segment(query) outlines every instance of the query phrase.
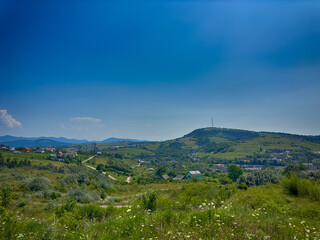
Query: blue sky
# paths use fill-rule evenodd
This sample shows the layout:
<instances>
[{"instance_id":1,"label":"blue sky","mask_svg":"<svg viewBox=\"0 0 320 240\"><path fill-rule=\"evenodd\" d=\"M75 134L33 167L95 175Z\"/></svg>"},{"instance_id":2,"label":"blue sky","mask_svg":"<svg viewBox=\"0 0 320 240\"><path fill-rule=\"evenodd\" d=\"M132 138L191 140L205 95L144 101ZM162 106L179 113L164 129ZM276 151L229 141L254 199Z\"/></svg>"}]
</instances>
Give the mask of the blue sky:
<instances>
[{"instance_id":1,"label":"blue sky","mask_svg":"<svg viewBox=\"0 0 320 240\"><path fill-rule=\"evenodd\" d=\"M99 140L114 136L153 140L163 140L179 137L197 128L210 126L212 115L216 126L223 127L320 135L320 1L124 1L11 1L2 0L0 7L0 135L31 136L57 136L94 140Z\"/></svg>"}]
</instances>

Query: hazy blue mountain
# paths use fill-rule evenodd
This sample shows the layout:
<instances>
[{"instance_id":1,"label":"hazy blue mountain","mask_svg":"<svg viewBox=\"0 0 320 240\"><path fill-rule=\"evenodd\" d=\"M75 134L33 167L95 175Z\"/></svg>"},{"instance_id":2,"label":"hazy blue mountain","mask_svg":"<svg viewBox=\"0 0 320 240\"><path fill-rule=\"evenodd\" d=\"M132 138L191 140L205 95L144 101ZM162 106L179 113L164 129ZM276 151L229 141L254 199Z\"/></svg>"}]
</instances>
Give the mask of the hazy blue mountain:
<instances>
[{"instance_id":1,"label":"hazy blue mountain","mask_svg":"<svg viewBox=\"0 0 320 240\"><path fill-rule=\"evenodd\" d=\"M6 142L20 140L26 139L22 137L18 137L7 135L4 136L0 136L0 142Z\"/></svg>"},{"instance_id":2,"label":"hazy blue mountain","mask_svg":"<svg viewBox=\"0 0 320 240\"><path fill-rule=\"evenodd\" d=\"M124 141L139 142L146 142L143 140L132 139L120 138L116 138L112 137L101 141L93 141L74 139L70 139L62 137L19 137L7 135L3 136L0 136L0 144L3 144L7 146L17 147L20 146L29 147L56 146L60 146L72 144L91 143L95 142L98 143L107 143ZM42 140L44 141L39 141Z\"/></svg>"},{"instance_id":3,"label":"hazy blue mountain","mask_svg":"<svg viewBox=\"0 0 320 240\"><path fill-rule=\"evenodd\" d=\"M55 141L48 139L39 139L35 140L18 140L5 142L1 142L0 144L2 144L6 146L15 147L57 147L69 145L69 143L67 143Z\"/></svg>"},{"instance_id":4,"label":"hazy blue mountain","mask_svg":"<svg viewBox=\"0 0 320 240\"><path fill-rule=\"evenodd\" d=\"M112 137L107 139L106 139L102 141L97 141L97 143L104 143L115 142L124 141L139 142L148 142L144 140L131 139L119 138L117 138Z\"/></svg>"},{"instance_id":5,"label":"hazy blue mountain","mask_svg":"<svg viewBox=\"0 0 320 240\"><path fill-rule=\"evenodd\" d=\"M83 139L82 140L76 139L70 139L62 137L40 137L36 139L47 139L60 142L73 144L82 143L86 143L90 141Z\"/></svg>"},{"instance_id":6,"label":"hazy blue mountain","mask_svg":"<svg viewBox=\"0 0 320 240\"><path fill-rule=\"evenodd\" d=\"M67 138L61 137L19 137L7 135L3 136L0 136L0 143L13 141L24 140L33 140L46 139L59 142L74 144L81 143L85 143L90 141L86 140L70 139Z\"/></svg>"}]
</instances>

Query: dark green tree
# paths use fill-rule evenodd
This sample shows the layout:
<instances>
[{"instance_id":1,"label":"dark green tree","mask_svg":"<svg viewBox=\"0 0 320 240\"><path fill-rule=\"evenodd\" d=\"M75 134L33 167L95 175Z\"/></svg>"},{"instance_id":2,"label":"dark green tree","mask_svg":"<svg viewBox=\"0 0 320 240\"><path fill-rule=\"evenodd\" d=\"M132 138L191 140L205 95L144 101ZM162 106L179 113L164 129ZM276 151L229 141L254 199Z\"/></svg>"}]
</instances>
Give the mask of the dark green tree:
<instances>
[{"instance_id":1,"label":"dark green tree","mask_svg":"<svg viewBox=\"0 0 320 240\"><path fill-rule=\"evenodd\" d=\"M2 186L0 191L0 195L1 205L2 207L6 207L11 201L12 197L12 190L9 186L5 185L6 186Z\"/></svg>"},{"instance_id":2,"label":"dark green tree","mask_svg":"<svg viewBox=\"0 0 320 240\"><path fill-rule=\"evenodd\" d=\"M156 175L160 177L166 172L166 168L164 167L159 167L156 171Z\"/></svg>"},{"instance_id":3,"label":"dark green tree","mask_svg":"<svg viewBox=\"0 0 320 240\"><path fill-rule=\"evenodd\" d=\"M233 164L229 166L229 170L228 177L234 181L234 182L243 174L243 170L238 166Z\"/></svg>"}]
</instances>

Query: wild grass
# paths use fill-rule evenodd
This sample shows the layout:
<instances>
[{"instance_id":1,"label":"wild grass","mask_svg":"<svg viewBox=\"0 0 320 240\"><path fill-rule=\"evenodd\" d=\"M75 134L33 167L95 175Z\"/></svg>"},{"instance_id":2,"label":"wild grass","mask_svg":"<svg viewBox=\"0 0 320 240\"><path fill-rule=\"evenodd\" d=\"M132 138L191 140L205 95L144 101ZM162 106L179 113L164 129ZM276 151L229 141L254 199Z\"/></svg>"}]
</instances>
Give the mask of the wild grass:
<instances>
[{"instance_id":1,"label":"wild grass","mask_svg":"<svg viewBox=\"0 0 320 240\"><path fill-rule=\"evenodd\" d=\"M235 190L232 186L221 189L218 185L205 183L187 183L179 190L153 191L143 197L135 196L131 204L118 209L111 205L104 207L93 205L83 205L72 201L46 211L43 204L40 208L45 214L40 214L24 207L10 210L2 209L1 220L4 227L0 231L0 237L10 239L124 239L255 239L316 239L320 237L319 227L320 215L320 207L319 202L314 201L307 197L298 197L286 193L281 186L272 184L255 187L251 187L247 190ZM150 203L157 203L151 207L150 207Z\"/></svg>"}]
</instances>

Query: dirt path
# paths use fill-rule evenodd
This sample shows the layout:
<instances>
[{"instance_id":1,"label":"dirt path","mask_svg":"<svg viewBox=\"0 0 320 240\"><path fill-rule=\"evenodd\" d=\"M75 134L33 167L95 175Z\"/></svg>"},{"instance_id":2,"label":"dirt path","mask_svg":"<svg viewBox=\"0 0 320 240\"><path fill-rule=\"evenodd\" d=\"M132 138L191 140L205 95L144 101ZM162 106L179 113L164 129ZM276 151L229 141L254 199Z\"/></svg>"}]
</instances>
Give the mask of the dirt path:
<instances>
[{"instance_id":1,"label":"dirt path","mask_svg":"<svg viewBox=\"0 0 320 240\"><path fill-rule=\"evenodd\" d=\"M90 160L96 156L92 156L82 162L83 163L84 163Z\"/></svg>"},{"instance_id":2,"label":"dirt path","mask_svg":"<svg viewBox=\"0 0 320 240\"><path fill-rule=\"evenodd\" d=\"M115 181L117 180L117 179L110 175L105 172L101 172L103 173L101 174L108 175L109 178ZM92 166L86 164L83 166L85 166L91 169L95 170L97 169ZM93 155L92 157L91 157L86 160L81 163L83 163L87 161L88 161L94 157Z\"/></svg>"},{"instance_id":3,"label":"dirt path","mask_svg":"<svg viewBox=\"0 0 320 240\"><path fill-rule=\"evenodd\" d=\"M105 172L102 172L103 174L108 175L109 179L110 177L111 179L116 181L117 179L110 175Z\"/></svg>"},{"instance_id":4,"label":"dirt path","mask_svg":"<svg viewBox=\"0 0 320 240\"><path fill-rule=\"evenodd\" d=\"M96 170L96 168L94 168L94 167L89 165L85 165L85 166L94 170Z\"/></svg>"}]
</instances>

